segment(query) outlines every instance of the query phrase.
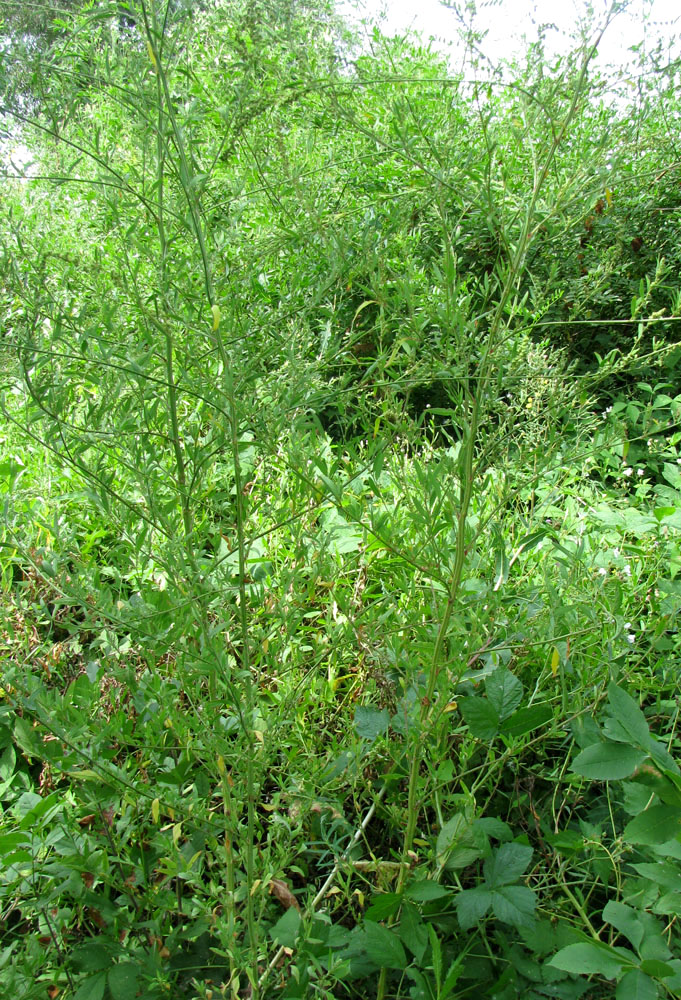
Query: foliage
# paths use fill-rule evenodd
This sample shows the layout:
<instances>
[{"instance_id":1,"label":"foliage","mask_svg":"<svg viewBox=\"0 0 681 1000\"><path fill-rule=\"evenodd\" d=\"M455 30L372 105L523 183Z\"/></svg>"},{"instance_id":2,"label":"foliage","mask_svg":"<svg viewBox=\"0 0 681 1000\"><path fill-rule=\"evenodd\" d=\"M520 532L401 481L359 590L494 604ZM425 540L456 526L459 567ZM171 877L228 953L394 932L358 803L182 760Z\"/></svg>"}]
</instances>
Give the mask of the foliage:
<instances>
[{"instance_id":1,"label":"foliage","mask_svg":"<svg viewBox=\"0 0 681 1000\"><path fill-rule=\"evenodd\" d=\"M637 116L605 106L605 80L590 75L590 45L552 63L535 47L523 63L472 83L412 39L374 37L371 51L359 51L327 2L218 1L186 9L145 3L78 8L41 53L42 98L30 108L16 86L5 99L34 155L33 177L6 181L1 228L3 330L0 752L0 982L8 995L89 998L252 996L578 998L615 982L617 1000L678 994L679 810L677 703L681 484L674 332L679 313L673 171L661 174L657 152L673 148L673 66ZM628 232L647 234L636 250Z\"/></svg>"}]
</instances>

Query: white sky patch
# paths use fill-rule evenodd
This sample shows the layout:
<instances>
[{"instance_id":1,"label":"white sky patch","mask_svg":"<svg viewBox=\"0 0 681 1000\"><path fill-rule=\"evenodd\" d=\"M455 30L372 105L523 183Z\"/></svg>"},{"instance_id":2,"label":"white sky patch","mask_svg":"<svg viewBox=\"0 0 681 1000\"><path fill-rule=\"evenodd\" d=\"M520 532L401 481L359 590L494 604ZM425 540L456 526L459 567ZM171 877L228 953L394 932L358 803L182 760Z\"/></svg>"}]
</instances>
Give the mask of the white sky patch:
<instances>
[{"instance_id":1,"label":"white sky patch","mask_svg":"<svg viewBox=\"0 0 681 1000\"><path fill-rule=\"evenodd\" d=\"M495 63L522 50L524 35L529 43L537 40L539 25L552 25L545 35L549 54L562 54L575 46L571 36L587 12L588 0L479 0L473 22L476 30L488 32L481 47L490 60ZM669 47L678 56L681 49L681 3L677 0L630 0L626 10L617 15L607 30L599 51L599 63L620 68L635 65L636 57L630 50L632 46L643 44L645 50L650 51L660 38L665 50ZM378 23L385 35L401 34L410 29L420 33L425 40L432 38L436 46L449 55L453 66L460 47L458 36L460 24L454 12L437 0L338 0L337 9L355 23L364 19ZM602 21L610 3L606 0L592 0L596 24Z\"/></svg>"}]
</instances>

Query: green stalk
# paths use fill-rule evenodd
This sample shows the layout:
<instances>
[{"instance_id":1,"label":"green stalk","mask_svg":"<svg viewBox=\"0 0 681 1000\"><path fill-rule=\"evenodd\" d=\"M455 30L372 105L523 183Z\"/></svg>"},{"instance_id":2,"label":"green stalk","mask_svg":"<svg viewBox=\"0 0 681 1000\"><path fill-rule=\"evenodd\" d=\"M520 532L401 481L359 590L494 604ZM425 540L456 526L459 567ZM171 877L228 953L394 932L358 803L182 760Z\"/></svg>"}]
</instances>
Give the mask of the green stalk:
<instances>
[{"instance_id":1,"label":"green stalk","mask_svg":"<svg viewBox=\"0 0 681 1000\"><path fill-rule=\"evenodd\" d=\"M397 894L403 891L409 869L407 864L420 816L418 796L419 775L423 758L423 748L429 741L434 723L440 716L433 703L444 659L447 633L459 592L467 553L465 529L477 472L474 461L482 402L486 400L493 370L492 359L509 299L522 270L527 250L532 238L532 227L538 199L557 151L576 112L586 81L588 67L611 17L612 11L596 42L585 54L571 103L562 125L556 132L542 167L535 175L532 192L518 242L513 253L503 287L493 315L485 349L480 364L480 377L473 401L460 469L460 495L455 556L447 597L439 625L429 668L426 691L421 706L418 729L419 738L414 742L408 782L407 819L402 851L402 864L396 887ZM379 980L376 1000L384 1000L388 974L383 968ZM397 914L388 923L395 923Z\"/></svg>"},{"instance_id":2,"label":"green stalk","mask_svg":"<svg viewBox=\"0 0 681 1000\"><path fill-rule=\"evenodd\" d=\"M255 903L250 889L255 882L255 858L254 845L256 825L255 764L252 740L254 725L255 699L251 675L252 661L249 632L249 611L246 577L245 505L243 491L243 479L239 456L239 438L238 417L230 359L220 331L219 320L213 323L212 335L218 352L224 380L224 391L228 406L234 479L236 495L236 528L239 575L239 618L241 637L241 666L245 682L245 734L250 746L246 761L246 787L247 829L244 848L247 885L249 890L246 899L246 917L252 964L249 973L253 1000L258 1000L260 993L258 983L258 928L255 916ZM201 258L204 283L209 307L217 306L213 278L200 212L192 184L193 175L182 131L178 126L167 77L156 42L158 31L153 8L150 24L145 2L142 7L148 45L160 90L159 103L164 103L179 161L178 176L188 207ZM159 142L163 142L159 127Z\"/></svg>"}]
</instances>

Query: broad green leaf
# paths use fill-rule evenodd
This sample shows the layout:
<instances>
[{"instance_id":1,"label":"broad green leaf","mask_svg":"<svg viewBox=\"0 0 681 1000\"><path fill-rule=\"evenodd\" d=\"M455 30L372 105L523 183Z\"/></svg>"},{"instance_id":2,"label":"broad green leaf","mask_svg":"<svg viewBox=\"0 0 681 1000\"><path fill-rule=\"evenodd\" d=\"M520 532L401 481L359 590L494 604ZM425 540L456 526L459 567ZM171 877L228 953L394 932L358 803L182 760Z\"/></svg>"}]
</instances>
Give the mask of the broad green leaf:
<instances>
[{"instance_id":1,"label":"broad green leaf","mask_svg":"<svg viewBox=\"0 0 681 1000\"><path fill-rule=\"evenodd\" d=\"M367 920L364 925L365 943L369 958L380 968L403 970L408 964L403 945L395 933L380 924Z\"/></svg>"},{"instance_id":2,"label":"broad green leaf","mask_svg":"<svg viewBox=\"0 0 681 1000\"><path fill-rule=\"evenodd\" d=\"M371 905L368 907L366 915L371 919L378 922L389 918L399 910L403 897L402 893L382 893L372 897Z\"/></svg>"},{"instance_id":3,"label":"broad green leaf","mask_svg":"<svg viewBox=\"0 0 681 1000\"><path fill-rule=\"evenodd\" d=\"M608 901L602 913L603 920L610 924L626 937L636 950L638 950L644 935L644 927L637 911L631 907L616 901Z\"/></svg>"},{"instance_id":4,"label":"broad green leaf","mask_svg":"<svg viewBox=\"0 0 681 1000\"><path fill-rule=\"evenodd\" d=\"M569 973L585 975L592 974L601 975L611 980L618 976L625 964L624 959L614 950L603 944L595 942L584 942L569 945L561 950L549 961L549 965Z\"/></svg>"},{"instance_id":5,"label":"broad green leaf","mask_svg":"<svg viewBox=\"0 0 681 1000\"><path fill-rule=\"evenodd\" d=\"M588 779L604 781L617 780L630 776L645 759L646 755L642 752L632 747L617 743L604 743L587 746L574 760L571 769L576 773Z\"/></svg>"},{"instance_id":6,"label":"broad green leaf","mask_svg":"<svg viewBox=\"0 0 681 1000\"><path fill-rule=\"evenodd\" d=\"M269 935L273 942L288 948L293 948L297 939L301 921L301 917L299 911L292 906L284 913L269 931Z\"/></svg>"},{"instance_id":7,"label":"broad green leaf","mask_svg":"<svg viewBox=\"0 0 681 1000\"><path fill-rule=\"evenodd\" d=\"M356 731L360 738L374 741L378 736L383 734L387 731L390 721L389 712L385 709L378 709L367 706L357 706L355 713L354 722Z\"/></svg>"},{"instance_id":8,"label":"broad green leaf","mask_svg":"<svg viewBox=\"0 0 681 1000\"><path fill-rule=\"evenodd\" d=\"M138 981L141 971L140 967L130 962L124 962L112 967L108 974L108 980L109 990L111 994L112 1000L128 1000L136 995Z\"/></svg>"},{"instance_id":9,"label":"broad green leaf","mask_svg":"<svg viewBox=\"0 0 681 1000\"><path fill-rule=\"evenodd\" d=\"M482 847L476 844L472 825L463 813L456 813L443 826L438 836L436 844L436 855L439 864L445 866L450 870L463 868L477 860L483 853Z\"/></svg>"},{"instance_id":10,"label":"broad green leaf","mask_svg":"<svg viewBox=\"0 0 681 1000\"><path fill-rule=\"evenodd\" d=\"M658 845L678 837L681 832L681 809L666 805L653 805L627 824L623 833L623 838L630 843L646 845Z\"/></svg>"},{"instance_id":11,"label":"broad green leaf","mask_svg":"<svg viewBox=\"0 0 681 1000\"><path fill-rule=\"evenodd\" d=\"M548 705L535 705L520 709L512 714L502 725L500 731L502 735L513 738L518 738L550 722L553 717L553 709Z\"/></svg>"},{"instance_id":12,"label":"broad green leaf","mask_svg":"<svg viewBox=\"0 0 681 1000\"><path fill-rule=\"evenodd\" d=\"M477 697L467 697L459 699L459 707L473 737L482 741L490 741L497 735L500 725L500 719L497 711L488 699Z\"/></svg>"},{"instance_id":13,"label":"broad green leaf","mask_svg":"<svg viewBox=\"0 0 681 1000\"><path fill-rule=\"evenodd\" d=\"M659 997L657 986L653 980L639 969L632 969L624 974L617 986L615 996L615 1000L655 1000Z\"/></svg>"},{"instance_id":14,"label":"broad green leaf","mask_svg":"<svg viewBox=\"0 0 681 1000\"><path fill-rule=\"evenodd\" d=\"M534 923L536 904L536 895L529 887L518 885L507 885L494 890L492 905L494 915L500 920L517 928L530 926Z\"/></svg>"},{"instance_id":15,"label":"broad green leaf","mask_svg":"<svg viewBox=\"0 0 681 1000\"><path fill-rule=\"evenodd\" d=\"M487 836L503 842L513 839L513 834L511 827L505 822L496 817L482 817L475 819L473 825L474 829L481 829Z\"/></svg>"},{"instance_id":16,"label":"broad green leaf","mask_svg":"<svg viewBox=\"0 0 681 1000\"><path fill-rule=\"evenodd\" d=\"M463 930L468 930L477 924L487 913L492 905L493 893L480 887L464 890L455 897L455 904L460 925Z\"/></svg>"},{"instance_id":17,"label":"broad green leaf","mask_svg":"<svg viewBox=\"0 0 681 1000\"><path fill-rule=\"evenodd\" d=\"M635 864L632 866L640 875L656 885L680 892L681 892L681 867L665 861L660 861L656 863L647 863Z\"/></svg>"},{"instance_id":18,"label":"broad green leaf","mask_svg":"<svg viewBox=\"0 0 681 1000\"><path fill-rule=\"evenodd\" d=\"M663 979L675 975L675 969L668 963L655 959L643 959L641 963L640 967L643 972L650 976Z\"/></svg>"},{"instance_id":19,"label":"broad green leaf","mask_svg":"<svg viewBox=\"0 0 681 1000\"><path fill-rule=\"evenodd\" d=\"M431 880L424 880L410 884L404 894L405 898L418 902L427 902L436 899L442 898L451 894L452 890L443 886L438 883Z\"/></svg>"},{"instance_id":20,"label":"broad green leaf","mask_svg":"<svg viewBox=\"0 0 681 1000\"><path fill-rule=\"evenodd\" d=\"M73 996L73 1000L101 1000L104 996L107 984L107 972L102 972L90 977L83 982Z\"/></svg>"},{"instance_id":21,"label":"broad green leaf","mask_svg":"<svg viewBox=\"0 0 681 1000\"><path fill-rule=\"evenodd\" d=\"M648 752L653 760L662 768L666 771L671 773L667 775L670 779L672 774L679 780L679 767L662 743L650 736L644 747ZM681 782L677 782L677 786L680 792L680 803L681 801Z\"/></svg>"},{"instance_id":22,"label":"broad green leaf","mask_svg":"<svg viewBox=\"0 0 681 1000\"><path fill-rule=\"evenodd\" d=\"M486 693L489 701L495 709L500 721L507 719L517 708L522 698L523 688L522 684L510 671L503 667L499 667L486 679Z\"/></svg>"},{"instance_id":23,"label":"broad green leaf","mask_svg":"<svg viewBox=\"0 0 681 1000\"><path fill-rule=\"evenodd\" d=\"M492 858L486 861L484 866L485 888L495 888L516 882L525 872L529 866L533 855L533 850L530 846L511 842L501 845L493 854Z\"/></svg>"},{"instance_id":24,"label":"broad green leaf","mask_svg":"<svg viewBox=\"0 0 681 1000\"><path fill-rule=\"evenodd\" d=\"M608 699L610 711L614 720L625 730L633 743L640 746L645 744L650 738L649 728L645 716L634 699L625 691L611 682L608 687Z\"/></svg>"}]
</instances>

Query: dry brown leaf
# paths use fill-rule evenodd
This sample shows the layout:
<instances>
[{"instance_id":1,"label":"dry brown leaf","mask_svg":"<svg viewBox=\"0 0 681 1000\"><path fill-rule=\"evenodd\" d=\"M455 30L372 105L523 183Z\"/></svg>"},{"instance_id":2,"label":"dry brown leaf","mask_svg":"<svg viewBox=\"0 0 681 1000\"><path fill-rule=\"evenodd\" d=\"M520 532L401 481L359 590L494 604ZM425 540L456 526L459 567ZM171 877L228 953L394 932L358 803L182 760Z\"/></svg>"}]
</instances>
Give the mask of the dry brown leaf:
<instances>
[{"instance_id":1,"label":"dry brown leaf","mask_svg":"<svg viewBox=\"0 0 681 1000\"><path fill-rule=\"evenodd\" d=\"M270 891L282 904L287 909L293 907L300 912L300 906L294 894L284 881L277 879L272 879L269 885Z\"/></svg>"}]
</instances>

